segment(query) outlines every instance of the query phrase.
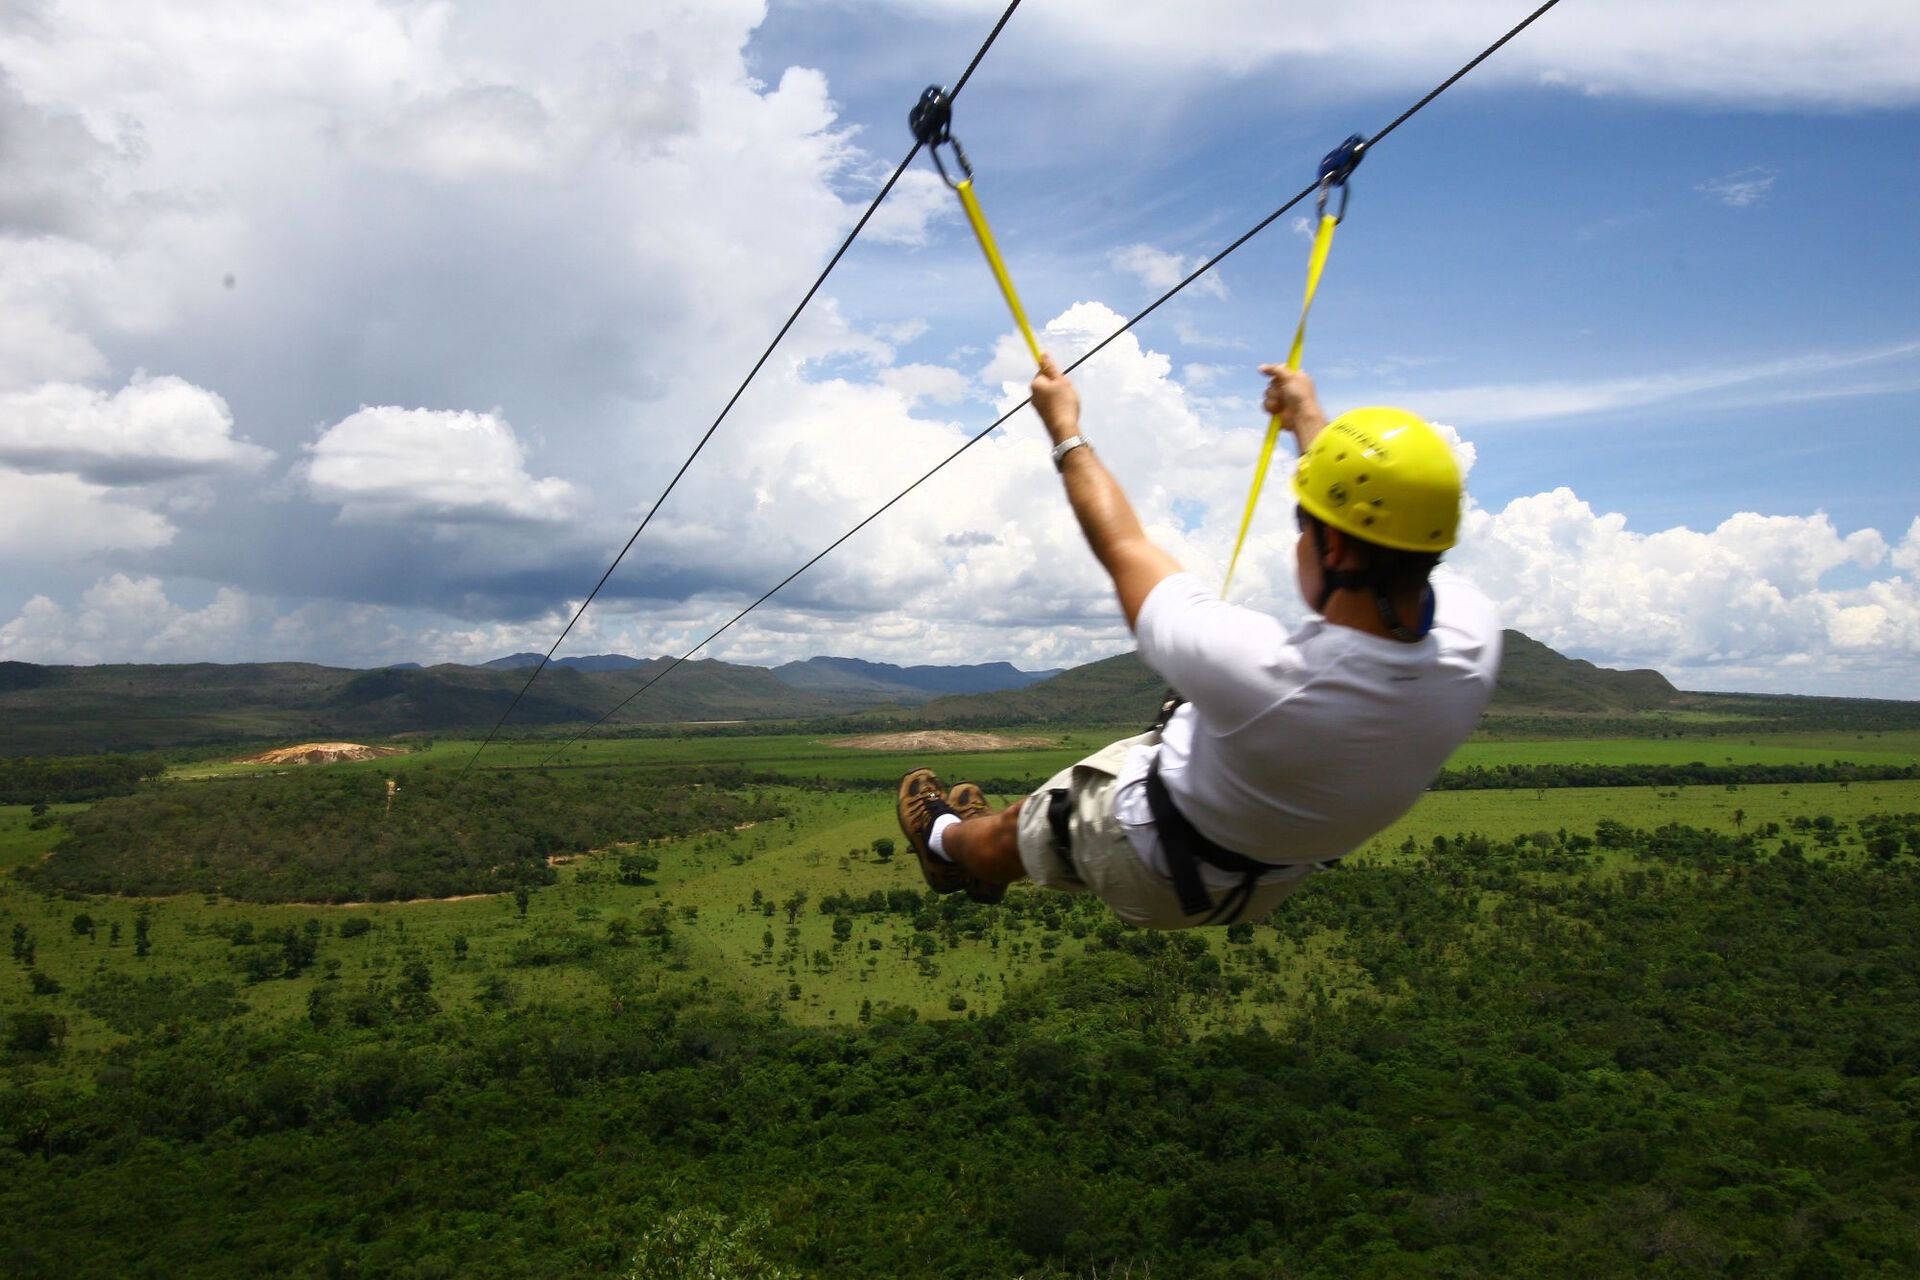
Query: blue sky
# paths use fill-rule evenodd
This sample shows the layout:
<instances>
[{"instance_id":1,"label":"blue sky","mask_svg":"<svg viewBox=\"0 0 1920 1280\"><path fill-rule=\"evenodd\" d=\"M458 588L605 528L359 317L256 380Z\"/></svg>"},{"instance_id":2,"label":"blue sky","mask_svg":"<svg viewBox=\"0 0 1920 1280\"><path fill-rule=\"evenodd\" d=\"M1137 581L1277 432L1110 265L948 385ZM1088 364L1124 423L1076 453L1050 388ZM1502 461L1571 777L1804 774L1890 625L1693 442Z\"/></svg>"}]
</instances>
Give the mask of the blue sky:
<instances>
[{"instance_id":1,"label":"blue sky","mask_svg":"<svg viewBox=\"0 0 1920 1280\"><path fill-rule=\"evenodd\" d=\"M311 660L347 665L485 658L548 645L909 143L903 116L925 83L954 79L1003 6L983 3L587 4L541 19L509 4L47 3L0 16L0 309L0 656L42 662ZM1911 696L1920 667L1920 248L1920 19L1907 4L1564 4L1380 145L1361 167L1310 326L1305 360L1330 408L1397 401L1458 433L1474 502L1456 561L1497 597L1510 624L1579 657L1662 670L1684 687ZM1075 354L1311 180L1318 156L1351 132L1371 133L1527 11L1495 0L1312 8L1212 0L1179 7L1026 0L958 102L954 125L1029 313L1061 354ZM565 651L681 652L1020 398L1028 362L954 203L922 159L644 536ZM829 652L897 662L1078 663L1128 646L1117 612L1059 497L1037 424L1024 414L717 644L713 656L766 663ZM1291 214L1083 370L1088 428L1155 530L1202 577L1223 571L1261 426L1255 365L1284 351L1297 315L1308 237ZM1283 478L1276 477L1235 596L1297 619Z\"/></svg>"}]
</instances>

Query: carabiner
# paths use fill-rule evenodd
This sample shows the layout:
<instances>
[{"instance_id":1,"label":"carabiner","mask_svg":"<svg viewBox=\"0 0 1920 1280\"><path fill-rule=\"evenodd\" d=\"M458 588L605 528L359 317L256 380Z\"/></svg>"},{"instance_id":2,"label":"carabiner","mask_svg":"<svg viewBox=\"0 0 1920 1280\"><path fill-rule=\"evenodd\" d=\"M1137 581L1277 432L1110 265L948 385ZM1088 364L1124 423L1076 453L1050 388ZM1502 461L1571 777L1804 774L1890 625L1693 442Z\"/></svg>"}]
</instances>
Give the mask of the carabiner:
<instances>
[{"instance_id":1,"label":"carabiner","mask_svg":"<svg viewBox=\"0 0 1920 1280\"><path fill-rule=\"evenodd\" d=\"M927 148L944 182L952 189L958 190L958 185L949 175L940 157L939 148L944 144L951 147L965 182L972 180L973 172L959 141L951 135L951 97L941 85L931 85L924 91L915 106L910 110L908 120L910 130L917 141Z\"/></svg>"},{"instance_id":2,"label":"carabiner","mask_svg":"<svg viewBox=\"0 0 1920 1280\"><path fill-rule=\"evenodd\" d=\"M1347 204L1349 189L1344 182L1335 183L1328 179L1321 179L1317 195L1317 209L1320 216L1325 218L1330 190L1337 186L1340 193L1340 200L1334 219L1336 224L1343 222Z\"/></svg>"},{"instance_id":3,"label":"carabiner","mask_svg":"<svg viewBox=\"0 0 1920 1280\"><path fill-rule=\"evenodd\" d=\"M1363 158L1369 143L1362 135L1355 133L1323 158L1319 167L1318 211L1324 218L1330 190L1337 187L1341 193L1339 206L1335 216L1336 224L1344 219L1348 196L1347 180Z\"/></svg>"}]
</instances>

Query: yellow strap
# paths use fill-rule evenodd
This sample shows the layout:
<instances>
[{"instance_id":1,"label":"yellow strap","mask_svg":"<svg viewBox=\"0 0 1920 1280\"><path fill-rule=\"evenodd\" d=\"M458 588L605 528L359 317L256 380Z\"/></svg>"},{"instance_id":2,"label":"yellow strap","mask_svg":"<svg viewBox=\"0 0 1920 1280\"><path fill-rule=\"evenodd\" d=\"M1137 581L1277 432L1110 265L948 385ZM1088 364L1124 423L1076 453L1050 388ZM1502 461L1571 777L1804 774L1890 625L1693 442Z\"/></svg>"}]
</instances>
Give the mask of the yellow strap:
<instances>
[{"instance_id":1,"label":"yellow strap","mask_svg":"<svg viewBox=\"0 0 1920 1280\"><path fill-rule=\"evenodd\" d=\"M987 223L973 192L971 178L958 183L956 189L973 230L1030 351L1037 367L1041 362L1041 353Z\"/></svg>"},{"instance_id":2,"label":"yellow strap","mask_svg":"<svg viewBox=\"0 0 1920 1280\"><path fill-rule=\"evenodd\" d=\"M1313 302L1338 221L1334 216L1322 214L1310 257L1304 299L1299 322L1285 367L1297 371L1301 356L1308 313ZM1248 500L1222 589L1222 598L1225 599L1261 493L1281 427L1281 418L1276 414L1271 419L1253 479Z\"/></svg>"}]
</instances>

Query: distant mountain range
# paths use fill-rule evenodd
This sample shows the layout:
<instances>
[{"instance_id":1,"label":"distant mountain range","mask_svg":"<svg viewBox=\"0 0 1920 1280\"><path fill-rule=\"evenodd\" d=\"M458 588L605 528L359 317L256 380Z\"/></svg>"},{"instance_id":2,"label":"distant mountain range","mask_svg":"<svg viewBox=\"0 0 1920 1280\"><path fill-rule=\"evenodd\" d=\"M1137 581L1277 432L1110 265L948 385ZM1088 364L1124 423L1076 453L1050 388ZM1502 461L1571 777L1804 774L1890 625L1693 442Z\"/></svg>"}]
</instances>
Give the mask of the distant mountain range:
<instances>
[{"instance_id":1,"label":"distant mountain range","mask_svg":"<svg viewBox=\"0 0 1920 1280\"><path fill-rule=\"evenodd\" d=\"M0 755L61 754L303 740L372 740L407 734L479 735L489 731L526 684L524 672L540 655L520 653L479 666L394 666L366 672L294 663L62 667L0 661ZM909 667L823 656L771 669L707 660L687 662L623 707L611 724L691 724L740 721L797 721L830 729L845 716L910 725L995 726L1037 723L1093 725L1145 724L1159 704L1164 684L1130 652L1063 671L1025 672L1005 663ZM1679 692L1657 671L1614 671L1574 659L1510 630L1501 680L1490 714L1502 717L1573 717L1619 725L1650 712L1707 710L1760 722L1794 721L1850 728L1920 728L1920 703ZM558 660L525 693L507 726L508 734L592 725L666 669L670 659L599 655Z\"/></svg>"},{"instance_id":2,"label":"distant mountain range","mask_svg":"<svg viewBox=\"0 0 1920 1280\"><path fill-rule=\"evenodd\" d=\"M1492 710L1549 709L1559 712L1638 712L1672 706L1680 694L1666 677L1651 669L1621 670L1602 668L1586 660L1569 658L1517 631L1504 631L1502 670Z\"/></svg>"},{"instance_id":3,"label":"distant mountain range","mask_svg":"<svg viewBox=\"0 0 1920 1280\"><path fill-rule=\"evenodd\" d=\"M849 658L817 657L801 662L791 662L772 669L774 675L789 687L845 697L870 697L877 703L892 702L904 706L920 705L943 695L966 695L1022 689L1060 675L1061 668L1035 672L1022 671L1005 662L956 666L922 666L904 667Z\"/></svg>"},{"instance_id":4,"label":"distant mountain range","mask_svg":"<svg viewBox=\"0 0 1920 1280\"><path fill-rule=\"evenodd\" d=\"M773 676L789 688L821 693L852 706L915 706L945 695L960 695L1021 689L1060 674L1061 668L1029 673L1004 662L968 665L906 667L857 659L827 656L787 663L771 669ZM583 672L629 671L648 665L649 660L610 654L556 659L550 664ZM482 670L513 670L537 666L543 657L539 653L521 652L480 664Z\"/></svg>"},{"instance_id":5,"label":"distant mountain range","mask_svg":"<svg viewBox=\"0 0 1920 1280\"><path fill-rule=\"evenodd\" d=\"M645 665L646 660L620 655L609 654L554 659L550 666L561 666L584 672L600 672L632 669ZM509 670L540 665L543 655L531 652L521 652L479 664L480 669L495 670Z\"/></svg>"}]
</instances>

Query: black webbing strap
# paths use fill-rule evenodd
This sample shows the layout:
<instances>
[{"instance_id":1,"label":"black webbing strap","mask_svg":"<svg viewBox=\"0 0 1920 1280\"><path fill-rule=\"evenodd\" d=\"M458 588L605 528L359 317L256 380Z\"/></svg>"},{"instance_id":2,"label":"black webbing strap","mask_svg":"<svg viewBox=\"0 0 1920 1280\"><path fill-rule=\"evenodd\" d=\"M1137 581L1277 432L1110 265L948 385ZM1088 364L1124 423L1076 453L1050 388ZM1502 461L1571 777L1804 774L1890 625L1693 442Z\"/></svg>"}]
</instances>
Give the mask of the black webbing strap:
<instances>
[{"instance_id":1,"label":"black webbing strap","mask_svg":"<svg viewBox=\"0 0 1920 1280\"><path fill-rule=\"evenodd\" d=\"M1070 820L1072 812L1071 792L1064 788L1055 788L1048 791L1047 819L1052 833L1054 851L1070 870L1078 874L1071 855Z\"/></svg>"},{"instance_id":2,"label":"black webbing strap","mask_svg":"<svg viewBox=\"0 0 1920 1280\"><path fill-rule=\"evenodd\" d=\"M1158 758L1151 763L1146 779L1146 793L1161 847L1166 854L1172 879L1184 912L1190 916L1208 912L1201 924L1232 923L1248 905L1260 876L1277 869L1274 864L1262 862L1219 846L1199 832L1178 809L1160 777ZM1214 904L1198 867L1202 862L1241 876L1241 882L1228 890L1218 905Z\"/></svg>"},{"instance_id":3,"label":"black webbing strap","mask_svg":"<svg viewBox=\"0 0 1920 1280\"><path fill-rule=\"evenodd\" d=\"M1382 625L1395 640L1414 643L1428 635L1434 622L1435 596L1431 583L1423 583L1420 619L1415 629L1409 629L1401 623L1394 604L1385 587L1385 580L1376 568L1361 571L1330 569L1323 570L1322 590L1316 610L1323 615L1334 594L1344 589L1370 592ZM1325 522L1297 507L1302 526L1312 528L1318 556L1324 563L1328 554Z\"/></svg>"}]
</instances>

